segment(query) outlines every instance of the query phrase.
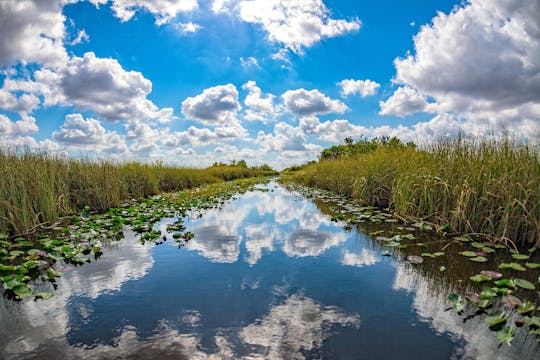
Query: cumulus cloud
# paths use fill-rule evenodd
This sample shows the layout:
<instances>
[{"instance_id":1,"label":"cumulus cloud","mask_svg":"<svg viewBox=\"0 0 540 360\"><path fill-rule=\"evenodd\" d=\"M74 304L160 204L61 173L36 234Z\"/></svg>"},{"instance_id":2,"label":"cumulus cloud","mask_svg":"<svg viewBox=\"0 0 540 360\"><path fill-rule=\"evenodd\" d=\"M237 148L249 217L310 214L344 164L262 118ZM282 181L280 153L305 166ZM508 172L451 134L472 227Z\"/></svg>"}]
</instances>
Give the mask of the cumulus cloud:
<instances>
[{"instance_id":1,"label":"cumulus cloud","mask_svg":"<svg viewBox=\"0 0 540 360\"><path fill-rule=\"evenodd\" d=\"M70 59L65 67L60 70L43 69L37 70L34 74L34 80L18 80L6 79L3 86L6 91L21 91L43 96L45 106L62 105L74 105L83 110L89 110L109 121L136 119L149 119L161 122L167 122L175 119L172 108L166 108L160 109L151 101L147 97L152 90L152 83L139 72L124 70L117 60L110 58L97 58L93 52L86 52L83 57L74 56Z\"/></svg>"},{"instance_id":2,"label":"cumulus cloud","mask_svg":"<svg viewBox=\"0 0 540 360\"><path fill-rule=\"evenodd\" d=\"M275 116L276 116L276 110L274 104L275 95L271 94L267 94L263 95L262 90L257 85L255 81L249 81L242 85L242 89L249 91L244 101L247 108L244 118L248 121L253 121L257 120L265 123Z\"/></svg>"},{"instance_id":3,"label":"cumulus cloud","mask_svg":"<svg viewBox=\"0 0 540 360\"><path fill-rule=\"evenodd\" d=\"M0 89L0 108L6 110L22 113L28 113L33 111L40 103L39 98L34 95L30 94L22 94L18 96L4 89Z\"/></svg>"},{"instance_id":4,"label":"cumulus cloud","mask_svg":"<svg viewBox=\"0 0 540 360\"><path fill-rule=\"evenodd\" d=\"M384 101L379 102L380 110L379 114L384 115L396 115L402 117L406 115L410 115L417 112L427 111L428 103L425 98L414 89L407 86L398 88L391 97Z\"/></svg>"},{"instance_id":5,"label":"cumulus cloud","mask_svg":"<svg viewBox=\"0 0 540 360\"><path fill-rule=\"evenodd\" d=\"M127 150L124 138L114 132L107 131L98 120L91 118L85 120L81 114L70 114L66 116L65 121L61 128L53 133L53 138L60 143L68 146L81 147L89 149L104 151L111 153L120 153Z\"/></svg>"},{"instance_id":6,"label":"cumulus cloud","mask_svg":"<svg viewBox=\"0 0 540 360\"><path fill-rule=\"evenodd\" d=\"M358 94L363 98L368 96L375 95L380 86L380 84L374 81L367 79L368 80L363 80L345 79L339 83L341 89L341 93L342 97L346 97L350 95Z\"/></svg>"},{"instance_id":7,"label":"cumulus cloud","mask_svg":"<svg viewBox=\"0 0 540 360\"><path fill-rule=\"evenodd\" d=\"M453 113L466 118L472 123L488 124L493 130L501 126L515 128L518 134L529 136L530 131L538 133L540 124L540 52L540 2L533 0L510 0L506 1L484 0L471 0L460 7L456 8L448 14L440 13L414 37L415 53L395 60L396 73L395 81L416 90L421 96L433 98L437 103L441 113L445 112ZM520 119L518 124L514 123L516 119Z\"/></svg>"},{"instance_id":8,"label":"cumulus cloud","mask_svg":"<svg viewBox=\"0 0 540 360\"><path fill-rule=\"evenodd\" d=\"M66 62L68 58L63 42L65 34L65 28L64 24L65 18L62 14L62 5L60 0L19 0L17 1L0 1L0 8L0 54L0 65L9 65L17 62L28 63L37 63L49 66L60 66Z\"/></svg>"},{"instance_id":9,"label":"cumulus cloud","mask_svg":"<svg viewBox=\"0 0 540 360\"><path fill-rule=\"evenodd\" d=\"M296 53L301 54L304 48L310 47L324 39L340 36L360 29L360 21L356 19L349 20L339 19L333 19L330 12L322 0L305 0L301 1L279 0L243 0L239 1L223 0L214 0L212 8L215 13L234 12L245 22L261 25L271 42L276 42Z\"/></svg>"},{"instance_id":10,"label":"cumulus cloud","mask_svg":"<svg viewBox=\"0 0 540 360\"><path fill-rule=\"evenodd\" d=\"M241 108L238 99L239 94L235 86L230 84L212 87L205 89L202 93L193 97L189 97L182 102L182 112L186 118L193 120L205 125L214 126L225 125L236 121L236 114Z\"/></svg>"},{"instance_id":11,"label":"cumulus cloud","mask_svg":"<svg viewBox=\"0 0 540 360\"><path fill-rule=\"evenodd\" d=\"M255 141L263 146L266 151L306 151L305 141L306 143L306 138L303 132L298 128L283 122L279 122L274 127L274 134L265 134L264 132L260 131Z\"/></svg>"},{"instance_id":12,"label":"cumulus cloud","mask_svg":"<svg viewBox=\"0 0 540 360\"><path fill-rule=\"evenodd\" d=\"M198 0L113 0L111 7L116 17L118 17L123 22L131 20L138 10L141 9L150 13L155 17L157 25L162 25L168 23L179 14L185 12L191 12L199 8Z\"/></svg>"},{"instance_id":13,"label":"cumulus cloud","mask_svg":"<svg viewBox=\"0 0 540 360\"><path fill-rule=\"evenodd\" d=\"M7 136L18 136L25 135L31 133L37 132L38 128L33 117L29 116L24 116L21 120L13 122L6 115L0 114L0 137Z\"/></svg>"},{"instance_id":14,"label":"cumulus cloud","mask_svg":"<svg viewBox=\"0 0 540 360\"><path fill-rule=\"evenodd\" d=\"M295 90L290 90L284 93L282 97L284 104L288 111L295 115L302 116L309 116L318 114L339 113L343 113L349 109L345 104L338 100L333 100L326 96L316 89L309 91L302 88Z\"/></svg>"}]
</instances>

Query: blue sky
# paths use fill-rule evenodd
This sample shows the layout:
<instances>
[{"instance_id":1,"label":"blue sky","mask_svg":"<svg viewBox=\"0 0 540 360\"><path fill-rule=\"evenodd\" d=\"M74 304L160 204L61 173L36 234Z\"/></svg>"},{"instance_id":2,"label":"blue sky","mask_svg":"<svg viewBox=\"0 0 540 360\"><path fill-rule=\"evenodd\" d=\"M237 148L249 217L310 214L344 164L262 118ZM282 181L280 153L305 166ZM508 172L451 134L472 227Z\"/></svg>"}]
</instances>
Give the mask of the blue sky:
<instances>
[{"instance_id":1,"label":"blue sky","mask_svg":"<svg viewBox=\"0 0 540 360\"><path fill-rule=\"evenodd\" d=\"M0 72L0 145L21 146L56 152L152 162L158 160L175 165L204 167L214 162L245 158L249 164L269 163L278 168L315 159L323 148L340 142L346 137L396 136L421 143L463 132L481 136L503 130L535 142L540 136L540 48L539 1L497 0L433 1L258 0L46 0L0 1Z\"/></svg>"}]
</instances>

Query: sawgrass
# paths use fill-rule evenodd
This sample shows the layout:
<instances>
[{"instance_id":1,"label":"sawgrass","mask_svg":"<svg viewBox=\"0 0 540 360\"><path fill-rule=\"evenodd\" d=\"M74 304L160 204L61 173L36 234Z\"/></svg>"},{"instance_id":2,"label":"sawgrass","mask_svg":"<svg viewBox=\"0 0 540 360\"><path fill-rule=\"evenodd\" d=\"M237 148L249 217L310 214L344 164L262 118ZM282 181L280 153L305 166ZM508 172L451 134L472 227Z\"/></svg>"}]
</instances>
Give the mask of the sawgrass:
<instances>
[{"instance_id":1,"label":"sawgrass","mask_svg":"<svg viewBox=\"0 0 540 360\"><path fill-rule=\"evenodd\" d=\"M510 140L474 139L457 138L438 142L422 150L413 147L393 146L379 147L371 152L330 160L324 160L308 166L294 175L294 180L309 186L321 188L352 197L364 204L391 208L398 216L411 221L421 220L432 223L439 231L475 235L489 240L531 246L540 246L540 165L538 148Z\"/></svg>"},{"instance_id":2,"label":"sawgrass","mask_svg":"<svg viewBox=\"0 0 540 360\"><path fill-rule=\"evenodd\" d=\"M205 169L179 168L169 167L159 164L125 163L121 164L109 161L86 159L68 159L45 153L15 150L0 150L0 232L11 234L25 234L39 224L52 223L63 217L86 207L93 211L103 211L119 205L126 199L139 198L164 192L175 191L221 181L269 174L273 172L244 167L230 166L216 166Z\"/></svg>"}]
</instances>

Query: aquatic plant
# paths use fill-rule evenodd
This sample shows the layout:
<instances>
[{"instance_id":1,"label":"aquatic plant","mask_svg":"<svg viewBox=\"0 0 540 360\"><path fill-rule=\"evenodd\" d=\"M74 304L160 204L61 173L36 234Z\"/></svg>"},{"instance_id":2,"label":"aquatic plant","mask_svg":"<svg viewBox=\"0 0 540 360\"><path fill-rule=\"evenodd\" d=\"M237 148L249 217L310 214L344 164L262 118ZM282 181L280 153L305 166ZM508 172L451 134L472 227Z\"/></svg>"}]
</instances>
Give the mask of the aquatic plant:
<instances>
[{"instance_id":1,"label":"aquatic plant","mask_svg":"<svg viewBox=\"0 0 540 360\"><path fill-rule=\"evenodd\" d=\"M401 145L391 146L378 146L366 152L321 161L307 166L293 175L292 180L309 186L323 189L354 198L362 204L382 208L388 207L398 217L409 222L425 222L441 233L468 234L513 246L517 244L528 246L540 245L540 156L537 148L507 139L501 140L456 138L452 140L441 141L424 149Z\"/></svg>"},{"instance_id":2,"label":"aquatic plant","mask_svg":"<svg viewBox=\"0 0 540 360\"><path fill-rule=\"evenodd\" d=\"M222 166L199 169L166 167L162 164L122 163L85 158L75 159L64 158L51 154L26 151L9 151L0 149L0 232L8 234L25 234L41 224L51 224L61 218L88 207L92 211L106 211L110 208L118 206L126 199L146 197L150 195L196 187L205 184L254 176L273 174L273 171L235 166Z\"/></svg>"}]
</instances>

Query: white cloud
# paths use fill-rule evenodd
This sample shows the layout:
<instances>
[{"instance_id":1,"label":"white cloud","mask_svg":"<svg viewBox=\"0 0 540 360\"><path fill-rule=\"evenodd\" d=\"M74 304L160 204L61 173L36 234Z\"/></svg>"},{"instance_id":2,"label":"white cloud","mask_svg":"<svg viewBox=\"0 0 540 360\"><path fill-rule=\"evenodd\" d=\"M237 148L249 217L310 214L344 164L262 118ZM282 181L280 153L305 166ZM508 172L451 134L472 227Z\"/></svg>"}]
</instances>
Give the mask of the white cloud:
<instances>
[{"instance_id":1,"label":"white cloud","mask_svg":"<svg viewBox=\"0 0 540 360\"><path fill-rule=\"evenodd\" d=\"M61 128L53 133L53 138L60 143L69 146L78 147L82 147L86 150L93 149L91 150L102 151L110 153L121 153L127 150L124 138L114 132L110 132L105 129L98 120L91 118L85 120L81 114L70 114L66 116L65 121Z\"/></svg>"},{"instance_id":2,"label":"white cloud","mask_svg":"<svg viewBox=\"0 0 540 360\"><path fill-rule=\"evenodd\" d=\"M97 58L93 52L88 52L82 57L73 56L62 70L39 69L34 74L34 80L21 80L5 79L3 88L8 91L20 91L32 93L44 97L44 106L63 105L73 105L82 110L89 110L109 121L136 119L155 120L159 122L167 122L175 119L172 108L166 108L160 109L151 101L147 97L152 90L152 83L139 72L124 70L117 60L110 58Z\"/></svg>"},{"instance_id":3,"label":"white cloud","mask_svg":"<svg viewBox=\"0 0 540 360\"><path fill-rule=\"evenodd\" d=\"M22 113L30 113L40 104L40 100L35 95L29 94L22 94L18 97L10 92L0 88L0 109L2 109Z\"/></svg>"},{"instance_id":4,"label":"white cloud","mask_svg":"<svg viewBox=\"0 0 540 360\"><path fill-rule=\"evenodd\" d=\"M0 1L0 53L0 65L9 65L17 62L28 63L38 63L49 66L60 66L66 62L68 57L63 42L65 34L65 28L64 24L65 18L62 14L61 0L19 0L17 1Z\"/></svg>"},{"instance_id":5,"label":"white cloud","mask_svg":"<svg viewBox=\"0 0 540 360\"><path fill-rule=\"evenodd\" d=\"M241 88L249 91L244 101L247 108L244 118L248 121L253 121L257 120L265 123L278 115L273 103L275 98L274 94L269 94L263 95L261 90L257 85L255 81L249 81L241 86L243 87Z\"/></svg>"},{"instance_id":6,"label":"white cloud","mask_svg":"<svg viewBox=\"0 0 540 360\"><path fill-rule=\"evenodd\" d=\"M535 0L509 0L505 1L485 0L472 0L448 14L440 13L414 37L415 53L395 60L396 72L395 81L414 89L423 96L433 98L437 103L440 114L448 112L467 118L473 129L477 123L494 131L502 127L515 129L518 135L529 136L531 130L538 134L540 130L540 51L540 3Z\"/></svg>"},{"instance_id":7,"label":"white cloud","mask_svg":"<svg viewBox=\"0 0 540 360\"><path fill-rule=\"evenodd\" d=\"M236 121L236 114L241 108L238 99L239 94L235 86L230 84L212 87L205 89L202 93L194 97L189 97L182 102L182 112L186 118L193 120L205 125L212 126L226 125Z\"/></svg>"},{"instance_id":8,"label":"white cloud","mask_svg":"<svg viewBox=\"0 0 540 360\"><path fill-rule=\"evenodd\" d=\"M191 12L199 8L198 0L113 0L111 7L116 17L118 17L123 22L131 20L138 10L139 8L149 12L155 17L157 25L162 25L168 23L179 14L185 12Z\"/></svg>"},{"instance_id":9,"label":"white cloud","mask_svg":"<svg viewBox=\"0 0 540 360\"><path fill-rule=\"evenodd\" d=\"M23 116L22 119L15 122L11 121L6 115L0 114L0 137L7 136L18 136L25 135L31 133L37 132L38 128L33 117L29 116ZM1 140L4 141L5 139Z\"/></svg>"},{"instance_id":10,"label":"white cloud","mask_svg":"<svg viewBox=\"0 0 540 360\"><path fill-rule=\"evenodd\" d=\"M75 39L74 39L68 44L72 45L76 45L84 42L88 42L90 39L89 35L88 35L84 29L83 30L79 30L79 31Z\"/></svg>"},{"instance_id":11,"label":"white cloud","mask_svg":"<svg viewBox=\"0 0 540 360\"><path fill-rule=\"evenodd\" d=\"M341 89L341 93L342 97L346 97L350 95L358 94L363 98L368 96L375 95L380 86L377 82L367 79L368 80L361 80L345 79L339 83Z\"/></svg>"},{"instance_id":12,"label":"white cloud","mask_svg":"<svg viewBox=\"0 0 540 360\"><path fill-rule=\"evenodd\" d=\"M182 34L189 34L198 32L202 27L202 26L196 23L190 22L186 22L188 23L184 23L174 24L174 27L179 30Z\"/></svg>"},{"instance_id":13,"label":"white cloud","mask_svg":"<svg viewBox=\"0 0 540 360\"><path fill-rule=\"evenodd\" d=\"M139 72L124 70L117 60L109 58L97 58L94 53L90 52L81 57L73 57L64 72L60 84L67 102L72 103L83 109L88 109L110 121L137 118L147 118L165 122L172 119L172 109L159 109L146 97L152 91L152 83Z\"/></svg>"},{"instance_id":14,"label":"white cloud","mask_svg":"<svg viewBox=\"0 0 540 360\"><path fill-rule=\"evenodd\" d=\"M287 91L282 96L285 106L292 114L300 116L309 116L318 114L339 113L343 113L349 109L345 104L338 100L333 100L326 96L316 89L309 91L302 88L300 89Z\"/></svg>"},{"instance_id":15,"label":"white cloud","mask_svg":"<svg viewBox=\"0 0 540 360\"><path fill-rule=\"evenodd\" d=\"M304 134L300 129L283 122L279 122L274 127L274 134L265 134L264 132L260 131L255 141L263 146L266 151L305 151L306 149L305 143L306 139Z\"/></svg>"},{"instance_id":16,"label":"white cloud","mask_svg":"<svg viewBox=\"0 0 540 360\"><path fill-rule=\"evenodd\" d=\"M380 110L379 115L396 115L402 117L406 115L410 115L414 113L427 111L429 105L425 98L419 94L416 90L408 86L404 87L399 87L390 98L383 102L384 101L379 102Z\"/></svg>"},{"instance_id":17,"label":"white cloud","mask_svg":"<svg viewBox=\"0 0 540 360\"><path fill-rule=\"evenodd\" d=\"M243 68L247 68L251 67L260 68L260 67L256 58L254 57L250 57L246 58L240 57L240 61L241 65Z\"/></svg>"},{"instance_id":18,"label":"white cloud","mask_svg":"<svg viewBox=\"0 0 540 360\"><path fill-rule=\"evenodd\" d=\"M238 2L237 7L241 19L249 23L260 24L267 33L269 41L279 43L296 53L302 53L303 48L310 47L324 39L338 36L360 30L360 22L357 18L350 21L332 19L330 12L321 0L247 0ZM219 2L215 8L224 9L224 2Z\"/></svg>"}]
</instances>

